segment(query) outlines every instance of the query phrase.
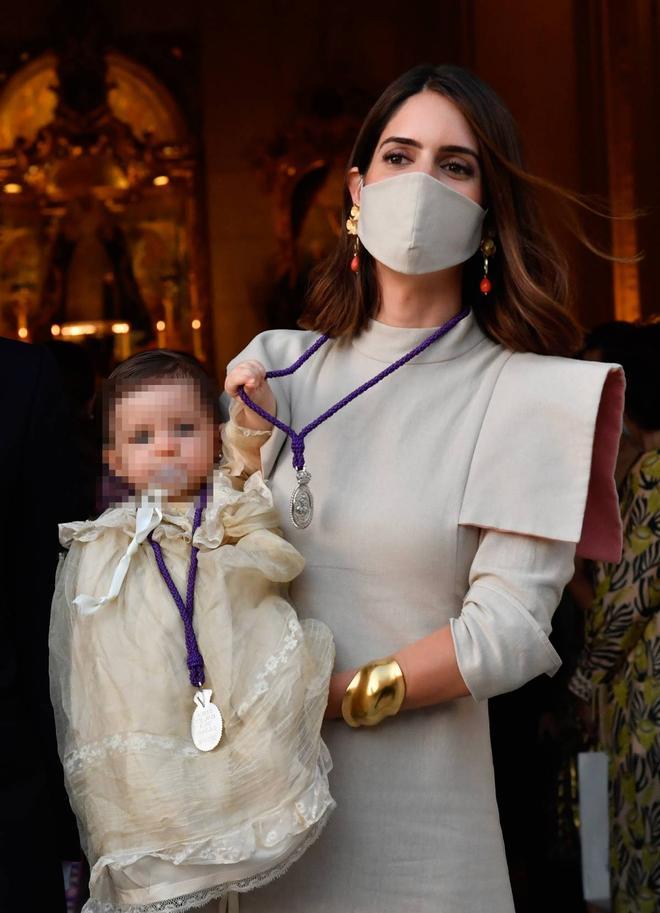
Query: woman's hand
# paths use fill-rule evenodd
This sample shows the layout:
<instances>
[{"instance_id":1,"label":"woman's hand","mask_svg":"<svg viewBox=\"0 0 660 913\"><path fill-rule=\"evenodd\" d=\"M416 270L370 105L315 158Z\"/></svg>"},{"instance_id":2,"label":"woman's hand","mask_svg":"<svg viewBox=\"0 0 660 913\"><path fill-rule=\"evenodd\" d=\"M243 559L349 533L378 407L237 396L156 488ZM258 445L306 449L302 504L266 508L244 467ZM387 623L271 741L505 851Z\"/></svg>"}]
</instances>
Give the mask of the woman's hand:
<instances>
[{"instance_id":1,"label":"woman's hand","mask_svg":"<svg viewBox=\"0 0 660 913\"><path fill-rule=\"evenodd\" d=\"M396 652L393 657L399 663L406 685L406 692L402 707L403 711L439 704L469 695L469 690L459 671L450 628L446 626ZM341 715L341 703L346 690L357 669L350 671L335 673L331 678L328 703L325 715L325 719L338 719Z\"/></svg>"},{"instance_id":2,"label":"woman's hand","mask_svg":"<svg viewBox=\"0 0 660 913\"><path fill-rule=\"evenodd\" d=\"M269 422L244 405L238 396L238 388L243 386L250 397L255 403L271 414L276 414L276 400L266 379L266 370L262 364L254 359L237 364L228 374L225 381L225 390L229 396L238 401L243 407L238 424L251 430L263 430L272 427Z\"/></svg>"},{"instance_id":3,"label":"woman's hand","mask_svg":"<svg viewBox=\"0 0 660 913\"><path fill-rule=\"evenodd\" d=\"M446 626L396 652L393 657L401 667L406 685L406 693L402 706L403 711L439 704L469 695L469 690L459 671L450 628ZM344 694L357 669L336 673L331 676L328 703L324 719L336 719L341 717L341 705Z\"/></svg>"}]
</instances>

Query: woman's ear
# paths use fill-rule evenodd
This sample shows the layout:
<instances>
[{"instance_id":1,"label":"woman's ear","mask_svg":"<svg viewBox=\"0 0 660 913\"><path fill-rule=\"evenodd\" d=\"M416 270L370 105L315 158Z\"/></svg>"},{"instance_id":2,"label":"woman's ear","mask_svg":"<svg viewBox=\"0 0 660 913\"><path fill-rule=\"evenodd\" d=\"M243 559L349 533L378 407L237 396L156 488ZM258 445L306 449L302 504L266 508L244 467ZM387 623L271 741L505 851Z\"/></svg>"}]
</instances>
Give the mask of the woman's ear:
<instances>
[{"instance_id":1,"label":"woman's ear","mask_svg":"<svg viewBox=\"0 0 660 913\"><path fill-rule=\"evenodd\" d=\"M350 169L347 180L348 188L354 204L359 205L360 199L360 195L363 182L363 179L356 165Z\"/></svg>"}]
</instances>

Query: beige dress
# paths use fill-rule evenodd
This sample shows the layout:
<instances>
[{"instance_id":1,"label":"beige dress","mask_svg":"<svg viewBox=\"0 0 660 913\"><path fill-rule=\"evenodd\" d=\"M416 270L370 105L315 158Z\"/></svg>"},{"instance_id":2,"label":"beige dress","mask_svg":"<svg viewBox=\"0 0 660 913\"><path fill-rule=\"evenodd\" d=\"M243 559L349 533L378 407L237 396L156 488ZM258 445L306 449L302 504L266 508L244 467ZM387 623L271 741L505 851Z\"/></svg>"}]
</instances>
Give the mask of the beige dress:
<instances>
[{"instance_id":1,"label":"beige dress","mask_svg":"<svg viewBox=\"0 0 660 913\"><path fill-rule=\"evenodd\" d=\"M70 549L59 573L51 620L51 690L66 784L92 874L85 913L161 913L196 909L231 890L246 891L283 873L318 835L334 805L328 787L329 756L319 736L334 653L331 634L323 623L308 619L300 623L286 596L285 584L301 571L303 559L277 532L279 521L268 489L258 473L238 492L224 473L218 473L193 544L199 548L193 623L205 664L206 684L224 717L225 733L216 749L203 753L193 745L190 729L195 689L189 683L182 622L144 534L151 524L179 593L185 594L194 504L164 504L158 513L128 504L105 511L98 519L61 526L61 539ZM115 597L107 599L119 566L127 570Z\"/></svg>"},{"instance_id":2,"label":"beige dress","mask_svg":"<svg viewBox=\"0 0 660 913\"><path fill-rule=\"evenodd\" d=\"M577 542L583 554L619 554L618 504L612 478L622 408L622 371L612 366L530 355L513 355L485 337L471 314L444 338L311 433L305 448L315 506L314 520L306 530L295 529L287 515L295 480L289 441L277 430L262 448L262 463L283 521L283 533L306 558L306 568L291 587L299 614L324 619L335 635L338 670L384 656L450 623L459 666L473 696L401 715L373 729L352 730L341 721L326 722L322 731L333 758L331 784L338 807L318 843L281 879L241 899L241 913L512 913L513 907L495 797L486 698L517 687L540 673L554 674L560 662L548 639L553 611L572 572ZM353 343L328 343L292 377L270 381L278 402L278 417L298 429L423 340L431 330L395 328L375 322ZM317 337L311 332L270 331L257 337L234 363L250 356L275 369L289 366ZM248 448L253 441L232 425L230 439L236 448Z\"/></svg>"}]
</instances>

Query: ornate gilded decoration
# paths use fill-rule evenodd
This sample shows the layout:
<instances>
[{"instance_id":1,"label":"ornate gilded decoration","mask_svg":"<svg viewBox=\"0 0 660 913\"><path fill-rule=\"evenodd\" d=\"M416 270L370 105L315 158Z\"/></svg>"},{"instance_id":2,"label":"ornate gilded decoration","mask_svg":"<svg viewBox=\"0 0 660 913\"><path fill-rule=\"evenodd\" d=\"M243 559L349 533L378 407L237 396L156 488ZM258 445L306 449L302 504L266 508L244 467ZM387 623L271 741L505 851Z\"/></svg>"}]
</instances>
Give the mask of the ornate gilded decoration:
<instances>
[{"instance_id":1,"label":"ornate gilded decoration","mask_svg":"<svg viewBox=\"0 0 660 913\"><path fill-rule=\"evenodd\" d=\"M49 51L20 69L8 80L0 96L0 248L0 332L36 340L58 332L50 328L94 322L96 335L102 335L105 327L128 324L130 332L121 349L161 343L210 356L199 340L208 344L208 310L195 283L202 270L200 239L196 238L196 160L179 107L164 86L143 65L114 51L106 51L92 35L70 40L57 53ZM156 323L166 325L156 333ZM204 322L207 333L198 332Z\"/></svg>"}]
</instances>

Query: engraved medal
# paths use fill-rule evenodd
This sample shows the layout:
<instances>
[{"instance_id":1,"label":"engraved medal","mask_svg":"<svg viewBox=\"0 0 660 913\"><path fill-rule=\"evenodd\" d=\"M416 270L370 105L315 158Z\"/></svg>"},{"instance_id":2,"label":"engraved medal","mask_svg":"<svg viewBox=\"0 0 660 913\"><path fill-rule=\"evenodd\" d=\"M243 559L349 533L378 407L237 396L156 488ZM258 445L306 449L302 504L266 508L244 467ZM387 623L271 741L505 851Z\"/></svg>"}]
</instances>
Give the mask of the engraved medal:
<instances>
[{"instance_id":1,"label":"engraved medal","mask_svg":"<svg viewBox=\"0 0 660 913\"><path fill-rule=\"evenodd\" d=\"M313 497L308 485L311 478L311 474L303 468L296 473L298 484L292 494L290 502L290 511L293 524L300 529L308 527L311 522L313 515Z\"/></svg>"},{"instance_id":2,"label":"engraved medal","mask_svg":"<svg viewBox=\"0 0 660 913\"><path fill-rule=\"evenodd\" d=\"M204 752L213 750L220 742L223 732L223 720L219 708L211 701L212 689L203 689L197 691L194 696L195 709L191 721L191 733L193 742L197 749Z\"/></svg>"}]
</instances>

